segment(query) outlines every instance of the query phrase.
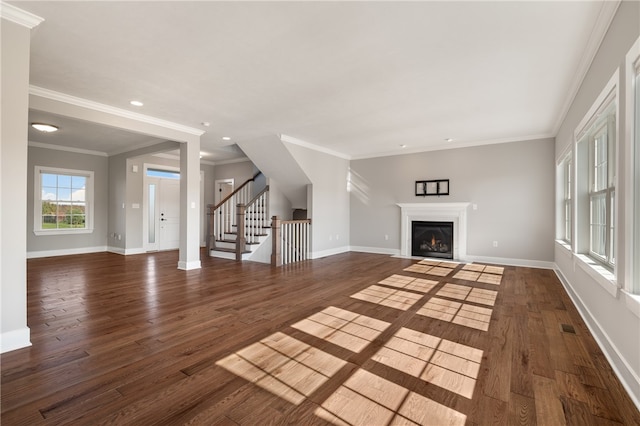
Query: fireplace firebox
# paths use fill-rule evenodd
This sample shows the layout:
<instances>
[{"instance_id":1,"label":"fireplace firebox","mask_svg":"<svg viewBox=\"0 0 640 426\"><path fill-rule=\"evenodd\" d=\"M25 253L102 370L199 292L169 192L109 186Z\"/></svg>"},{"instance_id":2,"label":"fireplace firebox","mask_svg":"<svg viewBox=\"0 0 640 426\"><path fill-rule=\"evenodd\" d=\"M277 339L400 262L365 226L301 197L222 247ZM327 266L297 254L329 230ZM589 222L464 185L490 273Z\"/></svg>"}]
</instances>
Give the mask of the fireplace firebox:
<instances>
[{"instance_id":1,"label":"fireplace firebox","mask_svg":"<svg viewBox=\"0 0 640 426\"><path fill-rule=\"evenodd\" d=\"M454 240L453 235L453 222L438 222L412 221L412 249L411 256L418 256L453 259L453 244Z\"/></svg>"}]
</instances>

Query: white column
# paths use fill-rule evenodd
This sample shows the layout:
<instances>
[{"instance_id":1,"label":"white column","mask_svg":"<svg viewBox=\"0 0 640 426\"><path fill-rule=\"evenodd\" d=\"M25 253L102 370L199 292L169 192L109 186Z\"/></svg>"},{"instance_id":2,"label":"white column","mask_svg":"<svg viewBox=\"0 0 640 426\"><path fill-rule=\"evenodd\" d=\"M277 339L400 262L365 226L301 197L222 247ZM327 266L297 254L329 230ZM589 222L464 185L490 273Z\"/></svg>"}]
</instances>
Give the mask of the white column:
<instances>
[{"instance_id":1,"label":"white column","mask_svg":"<svg viewBox=\"0 0 640 426\"><path fill-rule=\"evenodd\" d=\"M0 352L6 352L31 345L30 340L30 331L27 325L27 295L26 272L27 234L27 176L28 132L30 29L39 24L42 19L1 2L0 7L1 20L0 31L2 72L1 73L1 98L0 193L2 208L0 212L0 289L1 308L0 325Z\"/></svg>"},{"instance_id":2,"label":"white column","mask_svg":"<svg viewBox=\"0 0 640 426\"><path fill-rule=\"evenodd\" d=\"M200 256L200 155L200 138L195 136L180 145L180 171L181 175L180 190L180 241L178 269L186 270L197 269L201 267Z\"/></svg>"}]
</instances>

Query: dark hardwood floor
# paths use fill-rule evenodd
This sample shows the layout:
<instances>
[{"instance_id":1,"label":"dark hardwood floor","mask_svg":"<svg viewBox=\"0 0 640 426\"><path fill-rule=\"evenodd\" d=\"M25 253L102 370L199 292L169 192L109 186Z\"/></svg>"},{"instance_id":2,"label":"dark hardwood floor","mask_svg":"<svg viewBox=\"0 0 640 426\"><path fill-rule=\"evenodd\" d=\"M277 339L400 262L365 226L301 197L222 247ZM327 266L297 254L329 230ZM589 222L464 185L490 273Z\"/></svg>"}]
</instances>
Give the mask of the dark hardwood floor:
<instances>
[{"instance_id":1,"label":"dark hardwood floor","mask_svg":"<svg viewBox=\"0 0 640 426\"><path fill-rule=\"evenodd\" d=\"M1 425L74 424L149 424L258 425L272 424L319 425L459 424L640 425L640 415L616 377L552 270L423 262L362 253L349 253L278 268L249 262L241 263L202 256L202 270L177 271L177 251L128 256L106 253L28 260L28 320L33 346L1 355Z\"/></svg>"}]
</instances>

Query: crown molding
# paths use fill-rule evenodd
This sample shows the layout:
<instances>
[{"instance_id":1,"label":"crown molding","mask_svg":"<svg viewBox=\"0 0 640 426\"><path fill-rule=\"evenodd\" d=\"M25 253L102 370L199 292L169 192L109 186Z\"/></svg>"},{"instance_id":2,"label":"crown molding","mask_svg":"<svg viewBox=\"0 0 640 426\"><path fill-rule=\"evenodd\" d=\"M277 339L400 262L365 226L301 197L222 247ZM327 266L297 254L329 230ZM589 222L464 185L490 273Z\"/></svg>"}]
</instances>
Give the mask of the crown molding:
<instances>
[{"instance_id":1,"label":"crown molding","mask_svg":"<svg viewBox=\"0 0 640 426\"><path fill-rule=\"evenodd\" d=\"M598 51L616 13L621 3L621 0L602 1L601 8L580 61L576 69L575 76L565 101L559 114L558 119L553 128L553 134L557 135L560 128L566 118L570 108L574 101L592 63Z\"/></svg>"},{"instance_id":2,"label":"crown molding","mask_svg":"<svg viewBox=\"0 0 640 426\"><path fill-rule=\"evenodd\" d=\"M119 108L114 107L85 99L73 96L32 85L30 85L29 91L30 95L36 96L65 103L113 115L120 117L158 126L191 135L199 136L203 135L205 131L157 118Z\"/></svg>"},{"instance_id":3,"label":"crown molding","mask_svg":"<svg viewBox=\"0 0 640 426\"><path fill-rule=\"evenodd\" d=\"M282 141L314 150L320 152L341 158L349 161L352 157L343 153L326 148L292 137L287 135L281 134L279 139Z\"/></svg>"},{"instance_id":4,"label":"crown molding","mask_svg":"<svg viewBox=\"0 0 640 426\"><path fill-rule=\"evenodd\" d=\"M10 4L4 2L0 2L0 17L30 29L34 28L44 21L44 19L36 15L16 7Z\"/></svg>"},{"instance_id":5,"label":"crown molding","mask_svg":"<svg viewBox=\"0 0 640 426\"><path fill-rule=\"evenodd\" d=\"M91 155L107 157L110 156L105 152L97 151L78 148L56 145L37 142L29 141L27 146L32 147L46 149L84 154Z\"/></svg>"},{"instance_id":6,"label":"crown molding","mask_svg":"<svg viewBox=\"0 0 640 426\"><path fill-rule=\"evenodd\" d=\"M373 158L386 157L434 151L449 150L453 149L477 147L500 144L539 140L546 139L551 139L555 136L551 134L542 134L540 135L533 135L514 138L507 138L473 141L464 141L449 143L439 143L427 146L421 147L401 149L381 152L363 155L355 155L350 159L355 160L360 160Z\"/></svg>"}]
</instances>

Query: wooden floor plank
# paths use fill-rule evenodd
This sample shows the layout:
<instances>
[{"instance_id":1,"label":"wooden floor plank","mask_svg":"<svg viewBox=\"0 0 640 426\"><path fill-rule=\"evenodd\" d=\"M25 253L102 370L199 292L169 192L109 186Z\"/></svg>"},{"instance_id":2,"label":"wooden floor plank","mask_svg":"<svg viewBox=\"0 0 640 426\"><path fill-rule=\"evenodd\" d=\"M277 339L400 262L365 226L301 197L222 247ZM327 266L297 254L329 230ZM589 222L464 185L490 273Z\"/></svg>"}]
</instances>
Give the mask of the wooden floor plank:
<instances>
[{"instance_id":1,"label":"wooden floor plank","mask_svg":"<svg viewBox=\"0 0 640 426\"><path fill-rule=\"evenodd\" d=\"M475 275L456 275L465 264L427 265L405 271L417 261L363 253L347 253L278 268L250 262L235 262L203 256L200 271L177 270L177 251L128 256L105 253L28 260L27 308L33 346L0 355L2 425L77 424L210 424L215 425L296 424L315 425L375 423L376 412L399 424L431 424L445 418L457 424L479 425L492 424L640 424L639 414L552 271L508 266L492 269L491 283L471 280ZM385 292L387 303L371 303L353 295ZM416 279L429 280L429 285L397 286ZM466 298L492 290L491 304L483 298ZM576 334L563 333L561 324L573 325ZM484 270L486 266L476 264L470 268ZM447 315L433 311L447 308ZM428 304L431 314L423 315Z\"/></svg>"}]
</instances>

